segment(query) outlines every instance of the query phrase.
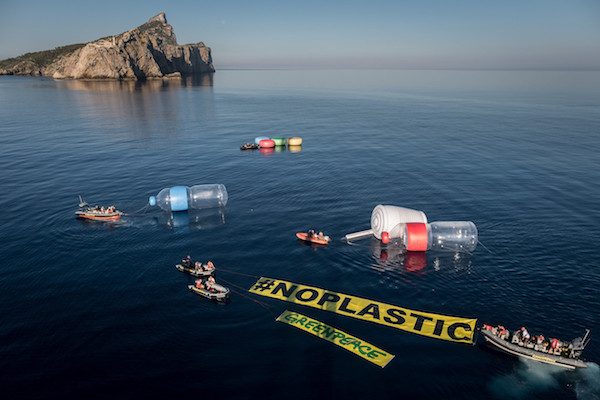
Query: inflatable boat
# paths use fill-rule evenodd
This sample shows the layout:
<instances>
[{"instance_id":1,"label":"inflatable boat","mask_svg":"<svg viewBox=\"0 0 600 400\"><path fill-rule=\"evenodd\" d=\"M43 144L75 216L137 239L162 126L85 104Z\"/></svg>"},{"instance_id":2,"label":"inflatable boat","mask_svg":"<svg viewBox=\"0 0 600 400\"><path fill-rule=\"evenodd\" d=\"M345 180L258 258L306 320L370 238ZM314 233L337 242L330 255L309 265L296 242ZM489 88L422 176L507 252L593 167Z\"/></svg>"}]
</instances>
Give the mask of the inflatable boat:
<instances>
[{"instance_id":1,"label":"inflatable boat","mask_svg":"<svg viewBox=\"0 0 600 400\"><path fill-rule=\"evenodd\" d=\"M177 263L176 267L179 271L190 274L190 275L198 277L207 277L212 275L215 271L215 269L209 270L204 270L198 271L193 268L187 267L183 265Z\"/></svg>"},{"instance_id":2,"label":"inflatable boat","mask_svg":"<svg viewBox=\"0 0 600 400\"><path fill-rule=\"evenodd\" d=\"M515 333L511 334L507 333L507 337L503 337L488 326L485 325L479 330L488 345L495 349L511 355L520 357L535 361L558 366L567 369L585 368L588 366L580 358L582 352L589 342L589 337L590 331L587 329L583 338L577 338L569 343L564 343L563 351L557 350L558 355L551 350L546 350L543 345L522 345L520 341L514 338ZM509 340L510 336L514 339Z\"/></svg>"},{"instance_id":3,"label":"inflatable boat","mask_svg":"<svg viewBox=\"0 0 600 400\"><path fill-rule=\"evenodd\" d=\"M320 239L322 238L314 237L310 237L308 233L306 232L296 232L296 237L301 240L312 243L323 245L328 245L331 239L327 237Z\"/></svg>"},{"instance_id":4,"label":"inflatable boat","mask_svg":"<svg viewBox=\"0 0 600 400\"><path fill-rule=\"evenodd\" d=\"M113 207L90 206L88 203L83 200L81 196L79 196L79 210L75 212L76 218L98 221L119 221L123 213L117 210Z\"/></svg>"},{"instance_id":5,"label":"inflatable boat","mask_svg":"<svg viewBox=\"0 0 600 400\"><path fill-rule=\"evenodd\" d=\"M227 288L218 284L214 283L211 287L215 290L215 292L204 289L200 289L192 285L188 285L188 288L192 291L201 296L211 300L221 301L225 301L229 298L230 290Z\"/></svg>"},{"instance_id":6,"label":"inflatable boat","mask_svg":"<svg viewBox=\"0 0 600 400\"><path fill-rule=\"evenodd\" d=\"M241 146L240 145L240 150L255 150L259 148L258 144L250 143L246 143Z\"/></svg>"}]
</instances>

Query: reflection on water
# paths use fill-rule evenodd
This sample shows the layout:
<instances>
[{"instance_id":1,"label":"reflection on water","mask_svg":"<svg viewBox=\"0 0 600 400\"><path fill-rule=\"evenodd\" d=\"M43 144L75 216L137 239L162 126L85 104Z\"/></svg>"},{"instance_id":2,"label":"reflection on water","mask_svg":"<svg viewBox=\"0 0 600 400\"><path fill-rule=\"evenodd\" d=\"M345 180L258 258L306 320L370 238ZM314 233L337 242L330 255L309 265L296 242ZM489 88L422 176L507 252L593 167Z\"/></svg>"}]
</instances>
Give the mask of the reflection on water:
<instances>
[{"instance_id":1,"label":"reflection on water","mask_svg":"<svg viewBox=\"0 0 600 400\"><path fill-rule=\"evenodd\" d=\"M103 129L104 133L108 133L111 127L120 135L124 133L135 139L147 138L152 132L170 136L175 135L186 127L180 115L184 113L208 121L214 119L215 111L212 73L179 79L165 79L141 81L116 81L112 80L100 81L71 80L55 81L58 88L65 89L61 93L69 103L77 105L71 109L73 115ZM196 100L190 103L191 90Z\"/></svg>"},{"instance_id":2,"label":"reflection on water","mask_svg":"<svg viewBox=\"0 0 600 400\"><path fill-rule=\"evenodd\" d=\"M195 210L167 213L162 213L158 216L155 217L155 221L160 225L168 227L170 229L184 231L213 229L225 224L226 218L225 209L221 208L211 208L213 209Z\"/></svg>"},{"instance_id":3,"label":"reflection on water","mask_svg":"<svg viewBox=\"0 0 600 400\"><path fill-rule=\"evenodd\" d=\"M212 87L214 84L214 74L201 74L201 75L182 77L184 78L158 79L153 79L144 81L122 80L57 80L56 83L58 88L74 90L101 92L123 92L121 91L136 92L161 91L177 89L183 87L205 86Z\"/></svg>"},{"instance_id":4,"label":"reflection on water","mask_svg":"<svg viewBox=\"0 0 600 400\"><path fill-rule=\"evenodd\" d=\"M384 245L378 240L372 239L370 244L371 252L378 265L378 268L384 270L405 270L408 272L418 272L424 270L427 265L427 256L425 252L406 252L402 246L395 244Z\"/></svg>"},{"instance_id":5,"label":"reflection on water","mask_svg":"<svg viewBox=\"0 0 600 400\"><path fill-rule=\"evenodd\" d=\"M470 270L472 263L472 256L467 253L450 253L430 252L430 255L426 252L419 252L407 251L400 245L396 243L391 243L387 245L382 244L379 240L372 239L370 245L371 253L377 262L377 268L384 270L397 270L401 269L410 272L417 272L424 271L429 263L435 271L446 269L451 269L459 271L466 270Z\"/></svg>"}]
</instances>

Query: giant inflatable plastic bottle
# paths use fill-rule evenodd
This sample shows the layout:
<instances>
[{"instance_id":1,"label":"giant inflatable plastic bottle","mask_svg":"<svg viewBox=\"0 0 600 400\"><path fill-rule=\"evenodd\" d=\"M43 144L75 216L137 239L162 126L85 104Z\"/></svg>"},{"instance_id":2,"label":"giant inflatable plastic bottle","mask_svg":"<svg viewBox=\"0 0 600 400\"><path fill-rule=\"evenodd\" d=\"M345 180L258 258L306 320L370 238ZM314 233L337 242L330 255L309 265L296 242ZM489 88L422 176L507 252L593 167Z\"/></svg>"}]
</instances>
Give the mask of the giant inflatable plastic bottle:
<instances>
[{"instance_id":1,"label":"giant inflatable plastic bottle","mask_svg":"<svg viewBox=\"0 0 600 400\"><path fill-rule=\"evenodd\" d=\"M371 229L348 234L344 237L349 241L360 239L372 235L379 239L384 241L384 243L388 243L390 239L401 237L400 229L404 223L415 222L427 223L427 218L424 212L408 208L389 205L383 205L379 204L373 209L371 217Z\"/></svg>"},{"instance_id":2,"label":"giant inflatable plastic bottle","mask_svg":"<svg viewBox=\"0 0 600 400\"><path fill-rule=\"evenodd\" d=\"M476 248L478 241L478 232L474 223L470 221L439 221L430 223L411 223L401 224L398 229L401 233L402 242L407 251L423 251L432 250L462 252L472 252Z\"/></svg>"},{"instance_id":3,"label":"giant inflatable plastic bottle","mask_svg":"<svg viewBox=\"0 0 600 400\"><path fill-rule=\"evenodd\" d=\"M228 199L228 194L224 185L220 184L205 184L207 185L183 186L176 186L169 188L162 189L156 196L149 196L149 206L158 206L165 211L185 211L191 209L201 209L226 206Z\"/></svg>"}]
</instances>

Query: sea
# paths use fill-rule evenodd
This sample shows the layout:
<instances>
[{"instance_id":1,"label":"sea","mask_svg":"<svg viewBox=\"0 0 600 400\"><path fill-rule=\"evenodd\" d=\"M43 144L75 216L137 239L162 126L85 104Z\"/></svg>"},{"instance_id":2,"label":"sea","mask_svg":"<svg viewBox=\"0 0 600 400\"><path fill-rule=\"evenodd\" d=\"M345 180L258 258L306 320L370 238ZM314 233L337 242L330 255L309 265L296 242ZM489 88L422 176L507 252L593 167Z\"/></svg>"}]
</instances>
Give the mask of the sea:
<instances>
[{"instance_id":1,"label":"sea","mask_svg":"<svg viewBox=\"0 0 600 400\"><path fill-rule=\"evenodd\" d=\"M0 390L3 399L114 399L165 398L278 399L600 399L600 256L600 71L312 70L219 70L214 74L180 80L134 82L54 80L40 77L0 77ZM502 324L513 330L525 325L531 333L570 340L591 329L591 342L583 354L589 368L573 371L522 360L488 349L480 336L473 345L440 340L345 316L248 293L259 277L282 279L420 311L476 319L478 324ZM424 210L429 221L474 221L479 231L479 244L473 253L432 252L411 254L396 245L384 246L373 237L347 244L343 235L369 228L371 212L378 203ZM275 320L285 310L302 313L382 348L396 357L383 369L340 347ZM167 187L215 183L226 185L229 199L225 208L171 214L147 205L148 197ZM213 303L187 289L195 280L174 267L187 254L201 261L212 260L217 268L217 282L232 290L228 304ZM90 204L113 205L126 213L120 222L107 223L76 220L79 194ZM258 136L303 138L302 147L240 151L240 145ZM296 240L295 232L318 229L334 238L328 247L315 247Z\"/></svg>"}]
</instances>

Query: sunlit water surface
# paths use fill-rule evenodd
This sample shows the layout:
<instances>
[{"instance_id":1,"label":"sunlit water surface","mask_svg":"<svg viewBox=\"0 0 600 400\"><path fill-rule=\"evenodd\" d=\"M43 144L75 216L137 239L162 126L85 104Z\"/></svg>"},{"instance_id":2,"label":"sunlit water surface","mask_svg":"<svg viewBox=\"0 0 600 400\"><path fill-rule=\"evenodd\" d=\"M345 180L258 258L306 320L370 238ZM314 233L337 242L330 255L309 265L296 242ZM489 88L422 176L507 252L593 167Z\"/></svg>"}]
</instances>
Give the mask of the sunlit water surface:
<instances>
[{"instance_id":1,"label":"sunlit water surface","mask_svg":"<svg viewBox=\"0 0 600 400\"><path fill-rule=\"evenodd\" d=\"M4 398L170 398L188 396L230 398L355 398L378 399L599 398L600 371L595 363L584 372L565 372L515 359L475 346L439 341L366 322L250 295L246 291L258 275L282 278L424 311L468 317L570 339L587 329L600 332L600 267L597 253L600 230L600 72L354 71L219 71L213 76L184 81L133 83L59 81L37 78L0 77L0 387ZM430 220L473 220L478 226L482 243L472 255L434 253L408 256L367 239L350 246L339 240L345 233L368 228L371 209L380 202L425 210ZM397 356L384 370L324 341L273 321L286 307L310 315L390 351ZM170 185L224 183L231 198L226 210L170 216L156 210L136 214L151 195ZM193 281L172 267L187 252L229 271L218 274L234 291L230 304L218 306L189 292L185 286ZM78 193L91 202L113 204L132 214L115 224L87 223L74 219ZM240 152L239 145L260 135L304 137L302 151ZM327 249L299 244L293 233L313 226L336 238ZM589 361L600 361L600 341L595 336L585 354Z\"/></svg>"}]
</instances>

